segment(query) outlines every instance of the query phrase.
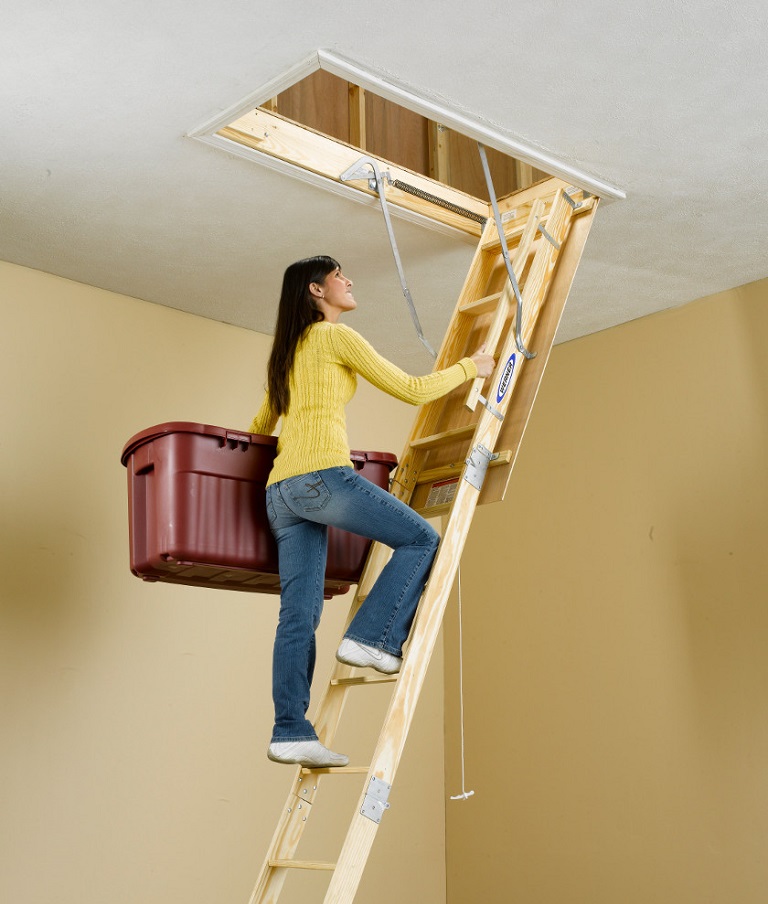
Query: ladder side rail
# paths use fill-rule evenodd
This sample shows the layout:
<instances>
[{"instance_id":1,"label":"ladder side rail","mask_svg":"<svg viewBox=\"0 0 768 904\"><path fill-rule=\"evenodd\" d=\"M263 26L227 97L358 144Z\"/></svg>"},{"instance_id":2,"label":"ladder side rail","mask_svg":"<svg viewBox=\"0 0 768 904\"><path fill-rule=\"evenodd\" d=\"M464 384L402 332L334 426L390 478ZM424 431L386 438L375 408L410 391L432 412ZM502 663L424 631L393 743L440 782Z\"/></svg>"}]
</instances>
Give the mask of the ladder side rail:
<instances>
[{"instance_id":1,"label":"ladder side rail","mask_svg":"<svg viewBox=\"0 0 768 904\"><path fill-rule=\"evenodd\" d=\"M354 815L325 898L325 904L349 904L353 900L379 824L360 813L372 778L378 778L390 784L394 779L437 638L459 560L479 494L469 483L463 480L456 497L450 521L440 545L430 578L413 628L408 650L372 760L367 780ZM481 414L481 421L498 421L487 411ZM489 430L499 429L489 423Z\"/></svg>"}]
</instances>

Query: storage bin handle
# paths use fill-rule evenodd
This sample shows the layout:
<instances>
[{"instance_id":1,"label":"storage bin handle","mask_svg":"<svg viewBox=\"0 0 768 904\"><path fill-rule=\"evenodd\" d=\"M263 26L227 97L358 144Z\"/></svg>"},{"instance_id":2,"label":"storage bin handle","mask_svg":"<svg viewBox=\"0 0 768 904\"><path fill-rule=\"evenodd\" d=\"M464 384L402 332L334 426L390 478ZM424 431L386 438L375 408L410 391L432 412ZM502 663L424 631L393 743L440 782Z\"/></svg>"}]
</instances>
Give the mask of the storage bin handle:
<instances>
[{"instance_id":1,"label":"storage bin handle","mask_svg":"<svg viewBox=\"0 0 768 904\"><path fill-rule=\"evenodd\" d=\"M368 462L374 461L388 468L390 472L397 466L397 460L395 456L388 453L371 453L363 451L350 450L350 458L356 470L362 470ZM378 457L382 455L386 456L383 459Z\"/></svg>"},{"instance_id":2,"label":"storage bin handle","mask_svg":"<svg viewBox=\"0 0 768 904\"><path fill-rule=\"evenodd\" d=\"M239 448L242 451L248 451L251 443L251 434L247 433L240 433L232 431L226 431L225 438L225 443L230 449L234 450Z\"/></svg>"},{"instance_id":3,"label":"storage bin handle","mask_svg":"<svg viewBox=\"0 0 768 904\"><path fill-rule=\"evenodd\" d=\"M153 470L155 465L154 458L150 453L150 449L146 446L141 446L132 453L132 464L133 472L137 477L148 473Z\"/></svg>"}]
</instances>

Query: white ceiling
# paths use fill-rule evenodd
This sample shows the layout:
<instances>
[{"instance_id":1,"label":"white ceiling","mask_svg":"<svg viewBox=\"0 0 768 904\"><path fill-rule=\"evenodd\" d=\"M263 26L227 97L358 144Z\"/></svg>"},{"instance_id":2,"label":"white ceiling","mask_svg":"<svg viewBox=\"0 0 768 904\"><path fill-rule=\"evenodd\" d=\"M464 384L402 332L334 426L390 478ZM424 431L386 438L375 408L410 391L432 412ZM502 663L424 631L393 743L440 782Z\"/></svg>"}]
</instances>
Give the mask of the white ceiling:
<instances>
[{"instance_id":1,"label":"white ceiling","mask_svg":"<svg viewBox=\"0 0 768 904\"><path fill-rule=\"evenodd\" d=\"M347 319L384 353L414 373L428 370L432 364L413 334L378 206L368 208L185 137L321 47L339 54L442 104L485 121L513 140L520 140L626 192L627 198L601 207L558 335L561 342L768 275L768 4L763 0L650 0L638 5L605 0L467 3L457 0L418 4L396 0L377 6L299 0L268 3L239 0L73 0L70 4L29 0L4 11L0 44L0 259L263 332L271 332L283 268L298 257L323 252L338 257L355 284L360 310ZM469 244L398 219L394 224L408 281L428 338L438 343L473 252Z\"/></svg>"}]
</instances>

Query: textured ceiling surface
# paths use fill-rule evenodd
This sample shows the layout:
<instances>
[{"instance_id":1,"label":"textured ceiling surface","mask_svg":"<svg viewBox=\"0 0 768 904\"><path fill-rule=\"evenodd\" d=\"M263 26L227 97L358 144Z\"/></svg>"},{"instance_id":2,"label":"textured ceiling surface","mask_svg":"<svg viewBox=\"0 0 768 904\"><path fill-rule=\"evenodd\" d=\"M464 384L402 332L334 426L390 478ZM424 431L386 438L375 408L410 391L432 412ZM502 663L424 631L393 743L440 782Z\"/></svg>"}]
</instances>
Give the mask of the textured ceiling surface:
<instances>
[{"instance_id":1,"label":"textured ceiling surface","mask_svg":"<svg viewBox=\"0 0 768 904\"><path fill-rule=\"evenodd\" d=\"M348 319L384 353L414 373L430 369L430 361L413 334L379 209L359 204L195 141L188 134L322 47L446 105L624 190L628 198L601 206L559 333L560 342L767 276L768 6L761 0L733 3L683 0L627 5L589 0L582 4L512 2L417 4L395 0L374 11L339 3L169 2L80 0L58 5L32 0L5 13L0 42L0 156L1 164L0 259L263 332L271 333L282 270L294 259L322 251L336 256L355 283L360 309ZM473 252L470 244L399 219L394 223L408 280L427 336L438 343Z\"/></svg>"}]
</instances>

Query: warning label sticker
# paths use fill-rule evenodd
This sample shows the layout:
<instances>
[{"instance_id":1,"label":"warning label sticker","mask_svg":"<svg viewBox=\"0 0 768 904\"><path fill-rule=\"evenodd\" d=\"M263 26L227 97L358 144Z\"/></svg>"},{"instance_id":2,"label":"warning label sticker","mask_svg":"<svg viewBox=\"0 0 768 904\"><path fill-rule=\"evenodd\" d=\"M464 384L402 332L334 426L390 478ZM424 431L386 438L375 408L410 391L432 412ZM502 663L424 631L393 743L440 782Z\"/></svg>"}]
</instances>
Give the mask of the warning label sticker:
<instances>
[{"instance_id":1,"label":"warning label sticker","mask_svg":"<svg viewBox=\"0 0 768 904\"><path fill-rule=\"evenodd\" d=\"M430 508L451 503L455 497L459 481L458 477L432 483L425 507Z\"/></svg>"}]
</instances>

